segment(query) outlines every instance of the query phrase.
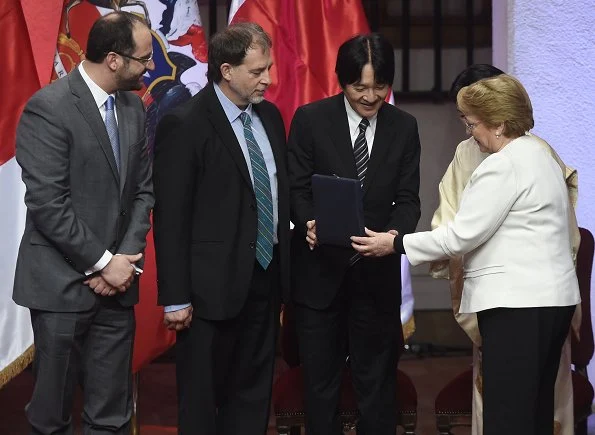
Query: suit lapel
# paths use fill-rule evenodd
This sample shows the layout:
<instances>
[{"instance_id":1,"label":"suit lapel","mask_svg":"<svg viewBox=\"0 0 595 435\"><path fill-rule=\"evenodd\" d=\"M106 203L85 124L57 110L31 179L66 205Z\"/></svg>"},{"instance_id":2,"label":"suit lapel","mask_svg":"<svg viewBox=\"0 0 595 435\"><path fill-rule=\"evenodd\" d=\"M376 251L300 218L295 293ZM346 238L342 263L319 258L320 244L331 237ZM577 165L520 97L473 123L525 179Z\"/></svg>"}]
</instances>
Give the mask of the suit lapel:
<instances>
[{"instance_id":1,"label":"suit lapel","mask_svg":"<svg viewBox=\"0 0 595 435\"><path fill-rule=\"evenodd\" d=\"M119 122L118 123L118 127L120 150L120 195L122 192L124 187L127 174L128 161L129 157L130 137L131 137L130 124L124 121L128 118L127 113L130 109L124 97L120 91L116 100L116 108Z\"/></svg>"},{"instance_id":2,"label":"suit lapel","mask_svg":"<svg viewBox=\"0 0 595 435\"><path fill-rule=\"evenodd\" d=\"M392 142L391 131L389 127L389 121L387 117L386 105L389 103L384 103L381 107L378 113L376 128L371 154L368 162L366 176L364 182L363 189L364 195L365 195L379 169L383 166L383 162ZM392 129L393 135L394 133L394 129Z\"/></svg>"},{"instance_id":3,"label":"suit lapel","mask_svg":"<svg viewBox=\"0 0 595 435\"><path fill-rule=\"evenodd\" d=\"M328 130L333 143L339 156L343 171L338 175L350 178L357 179L357 172L355 162L348 121L344 103L344 96L343 93L334 96L331 102L332 106L329 115L329 120L330 124Z\"/></svg>"},{"instance_id":4,"label":"suit lapel","mask_svg":"<svg viewBox=\"0 0 595 435\"><path fill-rule=\"evenodd\" d=\"M210 121L219 135L224 146L228 149L240 172L247 184L253 189L253 185L250 176L245 158L233 129L218 99L212 84L209 84L205 89L207 100L207 104Z\"/></svg>"},{"instance_id":5,"label":"suit lapel","mask_svg":"<svg viewBox=\"0 0 595 435\"><path fill-rule=\"evenodd\" d=\"M78 69L74 69L69 76L71 91L77 98L75 105L87 122L95 135L104 153L116 182L120 184L120 178L117 169L115 160L105 125L91 93L79 72Z\"/></svg>"}]
</instances>

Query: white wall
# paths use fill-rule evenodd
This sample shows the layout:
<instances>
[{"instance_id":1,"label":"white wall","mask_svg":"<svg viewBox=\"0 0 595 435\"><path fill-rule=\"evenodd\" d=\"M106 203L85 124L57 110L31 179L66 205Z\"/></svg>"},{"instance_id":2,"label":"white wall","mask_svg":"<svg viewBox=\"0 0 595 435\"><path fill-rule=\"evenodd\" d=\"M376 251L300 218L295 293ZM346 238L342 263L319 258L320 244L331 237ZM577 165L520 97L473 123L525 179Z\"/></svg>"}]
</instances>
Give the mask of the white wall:
<instances>
[{"instance_id":1,"label":"white wall","mask_svg":"<svg viewBox=\"0 0 595 435\"><path fill-rule=\"evenodd\" d=\"M493 36L494 64L517 77L527 89L534 107L535 126L534 131L549 142L567 164L579 170L579 197L577 214L579 225L595 233L595 141L595 2L591 0L542 1L526 0L493 0ZM589 367L590 378L595 379L595 361ZM595 291L595 275L591 285Z\"/></svg>"},{"instance_id":2,"label":"white wall","mask_svg":"<svg viewBox=\"0 0 595 435\"><path fill-rule=\"evenodd\" d=\"M436 104L432 103L400 103L396 101L397 106L415 116L418 122L422 150L420 165L420 172L421 176L420 185L421 217L417 227L418 231L429 230L432 216L438 205L438 184L453 156L457 144L466 137L464 128L458 119L454 103L448 102ZM431 278L428 274L428 265L424 264L411 269L412 275L412 287L415 300L415 309L450 309L451 305L448 284L447 280L438 280Z\"/></svg>"}]
</instances>

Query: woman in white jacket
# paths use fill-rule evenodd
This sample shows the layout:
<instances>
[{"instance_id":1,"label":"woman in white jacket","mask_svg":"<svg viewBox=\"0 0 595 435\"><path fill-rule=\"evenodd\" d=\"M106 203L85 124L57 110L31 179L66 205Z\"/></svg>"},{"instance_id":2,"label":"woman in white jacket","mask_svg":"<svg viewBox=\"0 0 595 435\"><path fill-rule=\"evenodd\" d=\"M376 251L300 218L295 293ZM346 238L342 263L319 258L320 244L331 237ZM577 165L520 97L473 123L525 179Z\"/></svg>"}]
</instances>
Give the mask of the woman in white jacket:
<instances>
[{"instance_id":1,"label":"woman in white jacket","mask_svg":"<svg viewBox=\"0 0 595 435\"><path fill-rule=\"evenodd\" d=\"M457 96L458 108L481 151L491 153L472 174L454 220L432 231L393 236L393 250L406 254L412 265L453 257L464 256L464 284L460 312L477 313L483 353L484 435L542 435L553 434L554 387L562 346L568 333L575 305L581 301L572 256L571 237L568 226L568 215L571 211L565 181L560 166L529 131L534 125L530 99L520 82L507 74L482 80L462 89ZM353 237L354 248L365 255L368 249L366 238Z\"/></svg>"}]
</instances>

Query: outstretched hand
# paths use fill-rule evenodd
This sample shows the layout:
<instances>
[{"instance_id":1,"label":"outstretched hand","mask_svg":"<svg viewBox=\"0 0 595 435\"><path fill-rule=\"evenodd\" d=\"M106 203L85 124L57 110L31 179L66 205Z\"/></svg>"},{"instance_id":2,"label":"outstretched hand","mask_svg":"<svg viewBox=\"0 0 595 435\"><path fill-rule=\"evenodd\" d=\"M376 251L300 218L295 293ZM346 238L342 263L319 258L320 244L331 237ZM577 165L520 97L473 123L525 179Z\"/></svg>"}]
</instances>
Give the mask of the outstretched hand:
<instances>
[{"instance_id":1,"label":"outstretched hand","mask_svg":"<svg viewBox=\"0 0 595 435\"><path fill-rule=\"evenodd\" d=\"M366 257L381 257L395 253L393 244L395 237L398 233L394 230L390 230L389 232L375 232L366 228L365 229L366 236L351 236L352 246L357 252Z\"/></svg>"}]
</instances>

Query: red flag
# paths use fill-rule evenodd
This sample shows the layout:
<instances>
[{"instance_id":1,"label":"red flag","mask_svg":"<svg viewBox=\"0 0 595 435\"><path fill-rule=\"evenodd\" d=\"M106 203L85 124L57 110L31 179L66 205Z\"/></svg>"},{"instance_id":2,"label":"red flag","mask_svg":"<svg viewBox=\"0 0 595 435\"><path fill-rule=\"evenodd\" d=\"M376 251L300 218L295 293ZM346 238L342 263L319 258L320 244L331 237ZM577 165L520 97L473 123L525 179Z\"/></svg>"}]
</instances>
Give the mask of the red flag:
<instances>
[{"instance_id":1,"label":"red flag","mask_svg":"<svg viewBox=\"0 0 595 435\"><path fill-rule=\"evenodd\" d=\"M0 82L0 159L0 236L1 243L0 256L0 388L13 377L26 367L31 360L33 337L28 310L18 306L12 300L12 287L19 243L24 227L25 206L23 202L24 186L20 178L20 171L14 157L15 149L16 127L26 101L39 87L39 82L21 5L19 0L5 0L0 3L0 27L3 33L0 43L0 51L3 57L3 76Z\"/></svg>"},{"instance_id":2,"label":"red flag","mask_svg":"<svg viewBox=\"0 0 595 435\"><path fill-rule=\"evenodd\" d=\"M272 56L274 63L272 70L272 83L267 92L266 98L275 103L281 111L287 131L295 110L301 105L336 94L341 91L334 71L338 49L342 43L356 34L369 32L369 26L360 0L233 0L230 10L230 22L252 21L260 24L273 40Z\"/></svg>"},{"instance_id":3,"label":"red flag","mask_svg":"<svg viewBox=\"0 0 595 435\"><path fill-rule=\"evenodd\" d=\"M40 85L44 86L50 82L53 61L56 50L55 42L58 34L62 12L63 0L20 0L33 53Z\"/></svg>"},{"instance_id":4,"label":"red flag","mask_svg":"<svg viewBox=\"0 0 595 435\"><path fill-rule=\"evenodd\" d=\"M13 158L15 149L16 126L24 105L28 99L39 87L39 83L30 42L27 32L22 9L19 0L4 0L0 5L0 28L2 28L3 36L0 40L0 51L3 57L3 75L0 87L2 102L0 106L0 130L2 134L0 145L0 165Z\"/></svg>"}]
</instances>

